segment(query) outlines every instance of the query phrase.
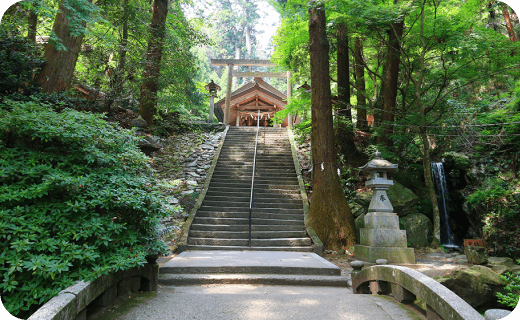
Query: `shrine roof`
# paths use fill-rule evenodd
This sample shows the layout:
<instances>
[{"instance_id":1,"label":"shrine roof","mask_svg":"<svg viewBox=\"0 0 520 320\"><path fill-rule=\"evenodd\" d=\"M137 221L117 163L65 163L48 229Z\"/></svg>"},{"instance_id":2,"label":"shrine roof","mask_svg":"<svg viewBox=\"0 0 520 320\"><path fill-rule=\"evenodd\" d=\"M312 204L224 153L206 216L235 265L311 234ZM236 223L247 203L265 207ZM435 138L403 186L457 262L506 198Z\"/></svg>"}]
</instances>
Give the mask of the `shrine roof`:
<instances>
[{"instance_id":1,"label":"shrine roof","mask_svg":"<svg viewBox=\"0 0 520 320\"><path fill-rule=\"evenodd\" d=\"M235 104L246 99L250 97L249 93L256 91L267 95L271 98L281 103L279 104L286 104L287 96L283 93L272 86L266 82L261 78L254 78L254 81L249 82L231 93L231 104ZM224 98L215 103L216 105L220 105L224 104L226 99Z\"/></svg>"}]
</instances>

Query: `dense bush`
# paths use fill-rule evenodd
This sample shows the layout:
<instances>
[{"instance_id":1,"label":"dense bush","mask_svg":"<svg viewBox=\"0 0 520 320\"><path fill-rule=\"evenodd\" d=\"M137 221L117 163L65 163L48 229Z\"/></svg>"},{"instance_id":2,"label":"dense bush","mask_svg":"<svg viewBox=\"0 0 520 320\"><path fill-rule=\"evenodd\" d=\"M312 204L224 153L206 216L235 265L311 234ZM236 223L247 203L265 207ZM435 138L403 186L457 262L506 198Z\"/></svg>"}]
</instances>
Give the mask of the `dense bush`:
<instances>
[{"instance_id":1,"label":"dense bush","mask_svg":"<svg viewBox=\"0 0 520 320\"><path fill-rule=\"evenodd\" d=\"M40 101L22 102L4 100L0 105L0 272L1 279L0 290L4 305L10 313L24 318L63 289L81 279L92 279L104 274L145 264L148 253L164 253L167 247L155 237L160 217L166 214L165 204L161 202L149 161L137 148L136 139L126 130L117 129L98 115L65 109L58 112L51 106Z\"/></svg>"},{"instance_id":2,"label":"dense bush","mask_svg":"<svg viewBox=\"0 0 520 320\"><path fill-rule=\"evenodd\" d=\"M37 92L39 87L36 82L35 75L43 64L43 60L40 52L35 44L18 35L7 32L3 27L0 27L0 95L6 95L17 94L28 95Z\"/></svg>"},{"instance_id":3,"label":"dense bush","mask_svg":"<svg viewBox=\"0 0 520 320\"><path fill-rule=\"evenodd\" d=\"M505 289L506 292L503 294L499 292L496 294L500 303L514 309L518 305L520 297L520 274L515 274L507 273L509 274L500 276L503 280L507 282ZM520 264L520 260L516 261Z\"/></svg>"}]
</instances>

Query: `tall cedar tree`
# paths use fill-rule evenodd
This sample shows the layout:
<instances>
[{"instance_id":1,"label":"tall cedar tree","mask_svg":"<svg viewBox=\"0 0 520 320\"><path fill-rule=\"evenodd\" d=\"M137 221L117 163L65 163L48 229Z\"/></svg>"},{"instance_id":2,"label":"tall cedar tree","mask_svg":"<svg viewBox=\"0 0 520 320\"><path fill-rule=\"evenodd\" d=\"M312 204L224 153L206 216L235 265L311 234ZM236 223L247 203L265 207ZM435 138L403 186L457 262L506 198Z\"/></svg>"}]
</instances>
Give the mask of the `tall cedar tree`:
<instances>
[{"instance_id":1,"label":"tall cedar tree","mask_svg":"<svg viewBox=\"0 0 520 320\"><path fill-rule=\"evenodd\" d=\"M362 161L363 155L357 151L354 140L354 134L352 122L352 117L350 99L350 90L349 71L350 67L349 60L349 42L347 31L347 27L345 23L339 23L337 31L337 78L338 92L339 108L338 112L339 118L336 135L340 151L347 163L352 166L356 166Z\"/></svg>"},{"instance_id":2,"label":"tall cedar tree","mask_svg":"<svg viewBox=\"0 0 520 320\"><path fill-rule=\"evenodd\" d=\"M393 123L395 116L395 111L398 86L398 82L400 59L400 42L403 34L404 24L404 20L399 22L391 24L389 31L388 43L387 48L388 50L386 64L384 72L383 85L383 99L382 122ZM384 127L384 133L380 140L380 141L386 145L391 145L390 135L394 134L392 125L388 125ZM397 4L397 0L393 2Z\"/></svg>"},{"instance_id":3,"label":"tall cedar tree","mask_svg":"<svg viewBox=\"0 0 520 320\"><path fill-rule=\"evenodd\" d=\"M325 9L321 6L309 10L309 44L312 90L312 132L311 136L312 146L312 157L314 165L313 188L313 193L307 225L313 228L319 237L324 243L326 248L337 250L355 245L354 219L340 183L336 163L336 149L334 143L334 135L330 84L329 69L329 46L326 35L326 27Z\"/></svg>"},{"instance_id":4,"label":"tall cedar tree","mask_svg":"<svg viewBox=\"0 0 520 320\"><path fill-rule=\"evenodd\" d=\"M366 94L365 87L364 67L363 56L363 43L361 38L357 37L355 39L355 55L354 53L356 64L355 63L356 86L357 108L357 129L363 131L368 131L367 114Z\"/></svg>"},{"instance_id":5,"label":"tall cedar tree","mask_svg":"<svg viewBox=\"0 0 520 320\"><path fill-rule=\"evenodd\" d=\"M166 21L168 10L168 0L154 0L152 20L150 26L150 35L145 63L145 67L142 85L140 95L139 110L138 114L146 121L148 126L152 125L153 121L153 115L155 114L157 103L157 95L161 61L166 29Z\"/></svg>"},{"instance_id":6,"label":"tall cedar tree","mask_svg":"<svg viewBox=\"0 0 520 320\"><path fill-rule=\"evenodd\" d=\"M38 81L43 91L49 93L63 91L69 89L83 39L83 33L75 36L71 31L71 21L79 13L83 11L81 2L71 1L67 4L76 12L72 13L65 5L64 1L60 1L59 10L56 15L53 27L53 31L61 41L65 49L60 49L51 41L46 45L44 56L47 61L38 76ZM83 28L87 27L84 21L80 23Z\"/></svg>"}]
</instances>

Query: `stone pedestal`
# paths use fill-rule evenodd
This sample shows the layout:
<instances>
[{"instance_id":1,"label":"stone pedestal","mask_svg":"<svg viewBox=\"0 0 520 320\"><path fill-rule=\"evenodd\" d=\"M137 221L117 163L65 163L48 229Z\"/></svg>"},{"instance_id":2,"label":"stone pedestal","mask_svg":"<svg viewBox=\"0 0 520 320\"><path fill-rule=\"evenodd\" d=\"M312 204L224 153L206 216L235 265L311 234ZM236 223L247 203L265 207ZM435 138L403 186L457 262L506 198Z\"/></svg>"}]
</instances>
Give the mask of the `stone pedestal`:
<instances>
[{"instance_id":1,"label":"stone pedestal","mask_svg":"<svg viewBox=\"0 0 520 320\"><path fill-rule=\"evenodd\" d=\"M414 248L407 248L406 230L399 230L399 218L396 213L380 212L370 212L364 217L365 223L365 228L360 229L360 245L355 245L355 255L356 259L375 263L377 259L386 259L389 263L408 264L415 264Z\"/></svg>"}]
</instances>

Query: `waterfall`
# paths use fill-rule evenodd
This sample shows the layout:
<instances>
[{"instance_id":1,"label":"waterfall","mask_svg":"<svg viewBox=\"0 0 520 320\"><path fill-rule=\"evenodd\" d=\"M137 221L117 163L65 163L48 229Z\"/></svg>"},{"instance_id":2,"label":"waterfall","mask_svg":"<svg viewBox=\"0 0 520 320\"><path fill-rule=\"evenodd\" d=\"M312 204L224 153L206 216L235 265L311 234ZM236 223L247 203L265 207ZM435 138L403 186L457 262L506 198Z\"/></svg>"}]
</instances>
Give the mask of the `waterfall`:
<instances>
[{"instance_id":1,"label":"waterfall","mask_svg":"<svg viewBox=\"0 0 520 320\"><path fill-rule=\"evenodd\" d=\"M446 177L444 171L443 162L431 162L432 176L435 187L435 191L437 195L438 201L439 210L441 217L441 244L445 247L458 247L453 240L453 236L449 222L448 189L447 191Z\"/></svg>"}]
</instances>

